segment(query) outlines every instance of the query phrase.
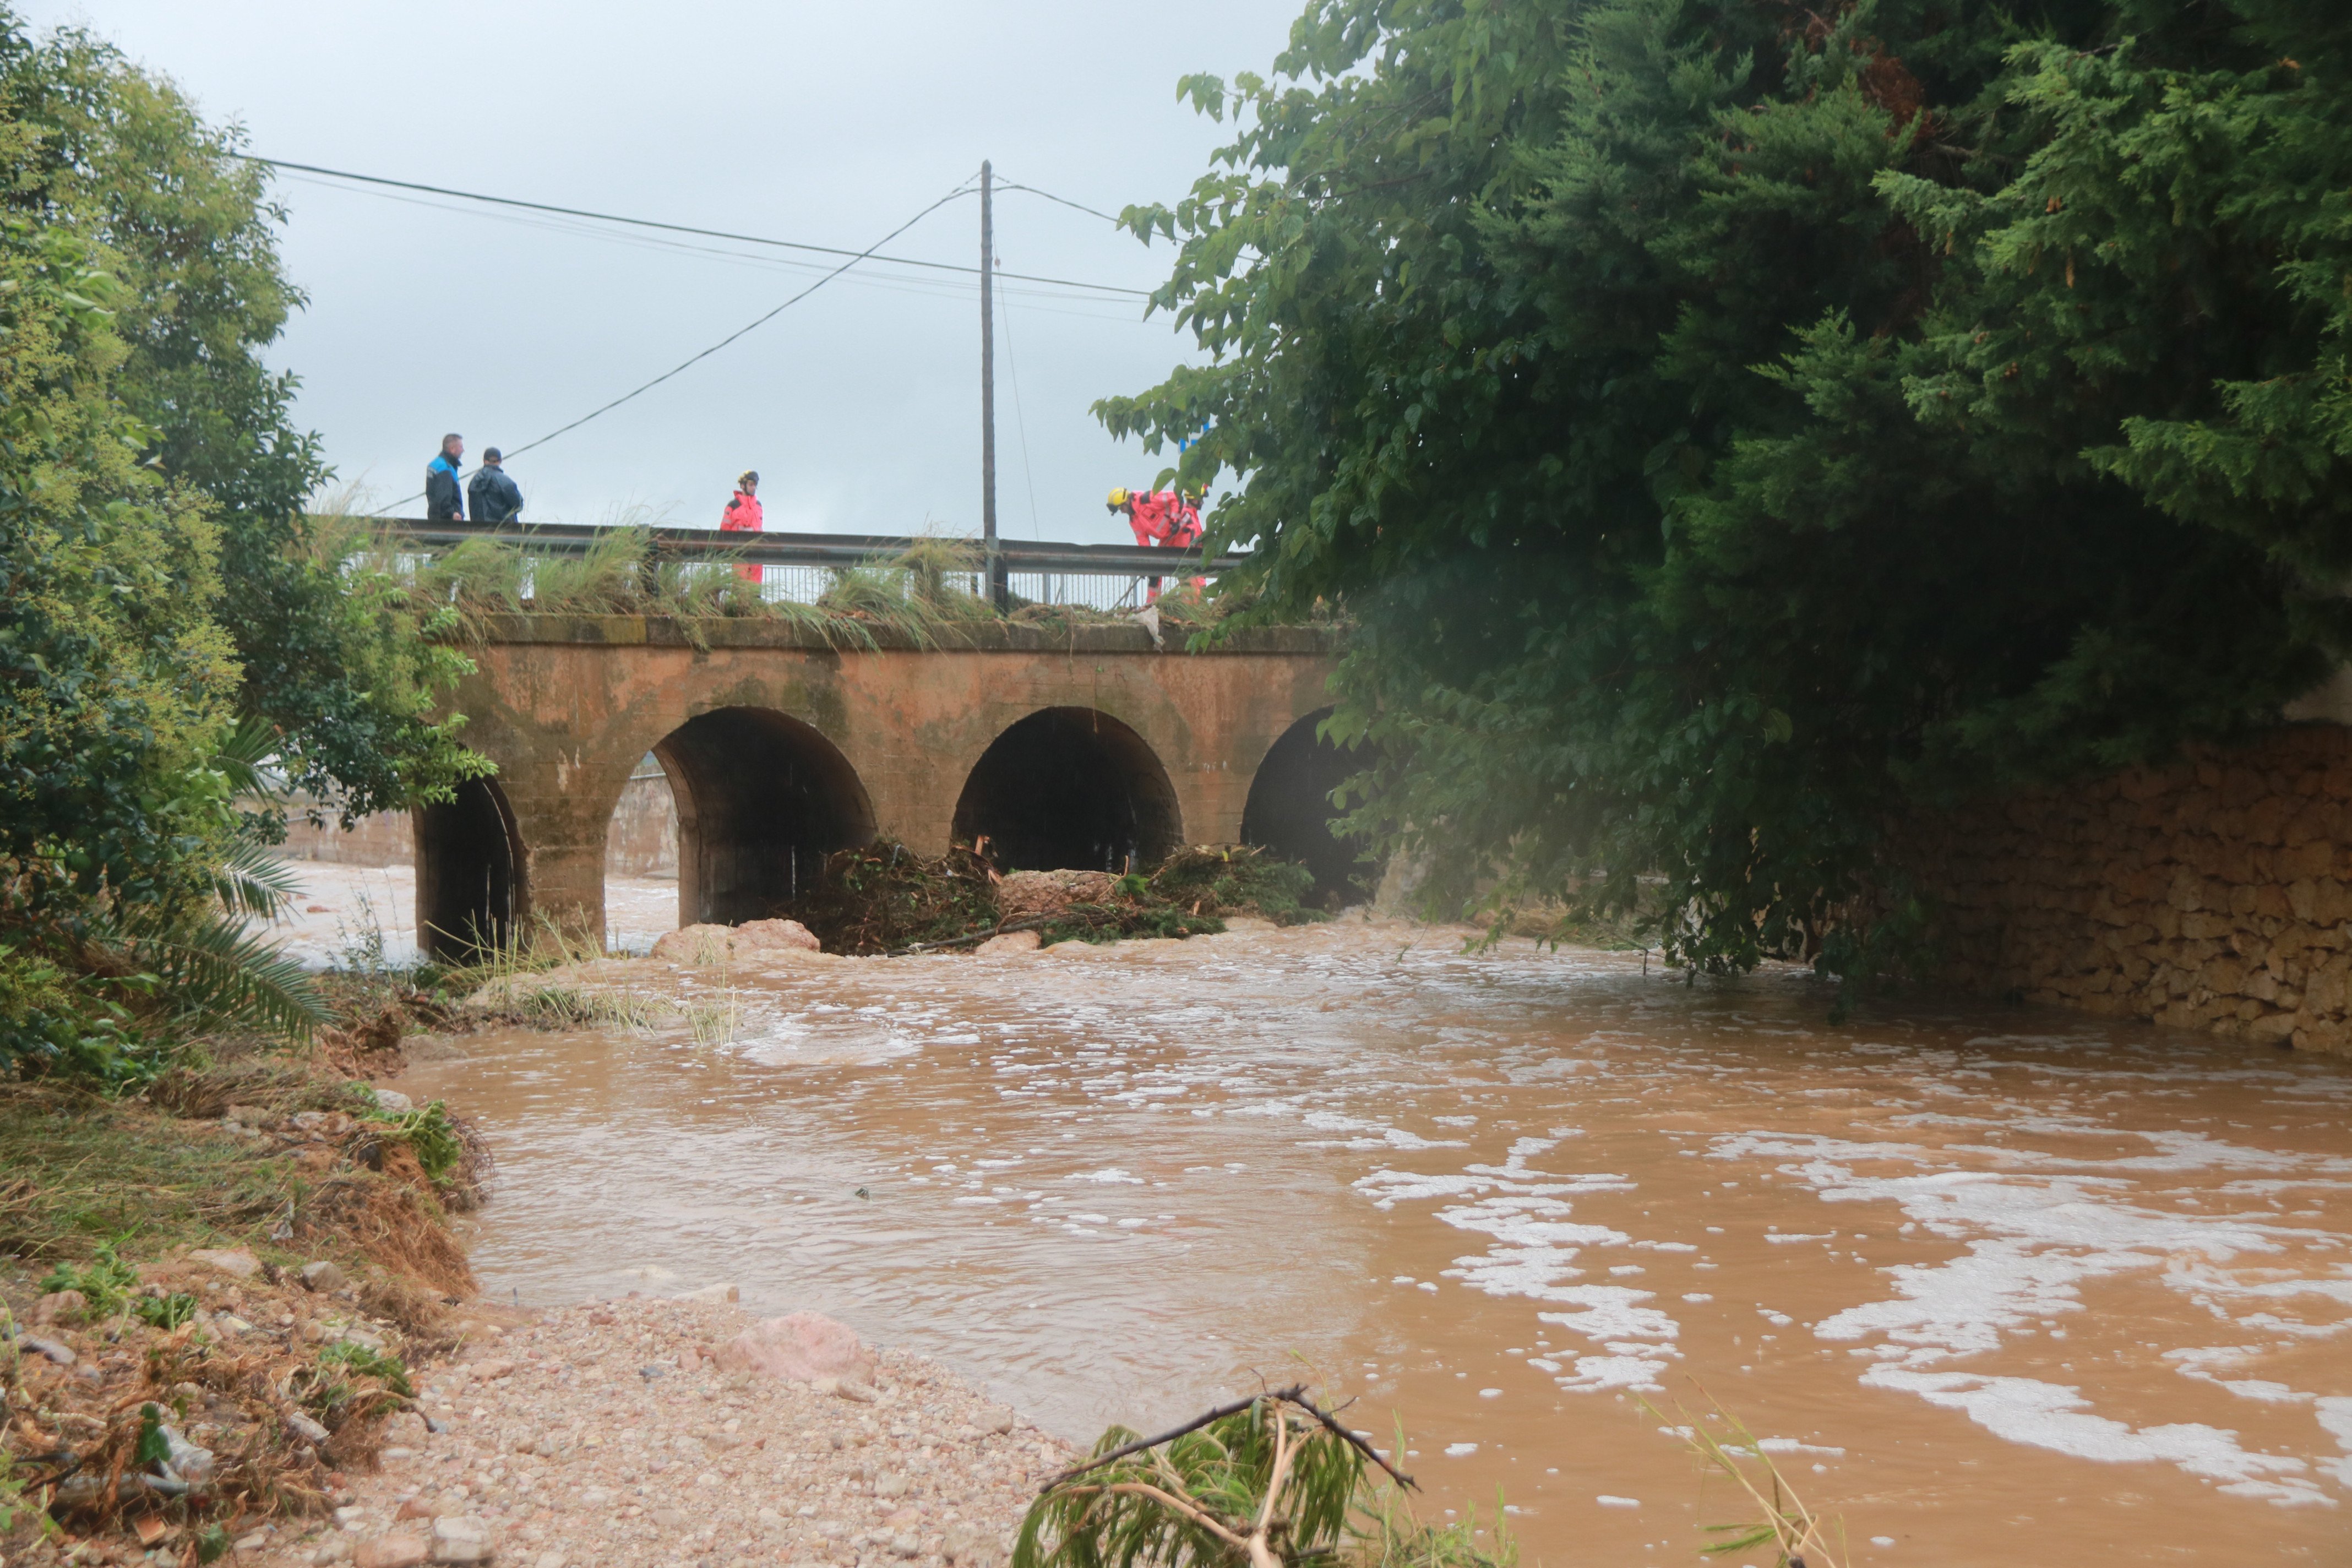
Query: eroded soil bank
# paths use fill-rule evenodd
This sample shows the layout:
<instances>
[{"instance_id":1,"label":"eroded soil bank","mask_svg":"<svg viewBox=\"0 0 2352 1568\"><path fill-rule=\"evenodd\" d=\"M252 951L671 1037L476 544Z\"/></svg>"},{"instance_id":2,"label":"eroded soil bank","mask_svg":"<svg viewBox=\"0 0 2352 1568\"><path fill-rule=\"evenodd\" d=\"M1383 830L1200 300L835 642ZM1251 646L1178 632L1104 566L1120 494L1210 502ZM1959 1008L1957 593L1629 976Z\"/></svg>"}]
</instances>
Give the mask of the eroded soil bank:
<instances>
[{"instance_id":1,"label":"eroded soil bank","mask_svg":"<svg viewBox=\"0 0 2352 1568\"><path fill-rule=\"evenodd\" d=\"M1501 1487L1530 1562L1687 1562L1700 1522L1732 1517L1638 1402L1716 1398L1745 1418L1845 1526L1857 1563L2326 1562L2352 1529L2352 1202L2346 1063L2042 1013L1962 1009L1825 1024L1826 995L1791 973L1687 986L1623 954L1459 952L1459 932L1352 919L1332 925L987 959L776 959L763 966L625 962L551 979L616 997L643 1026L463 1037L403 1080L478 1115L500 1160L500 1187L473 1232L473 1261L492 1295L551 1306L732 1280L754 1311L814 1309L963 1374L1066 1436L1087 1441L1112 1418L1148 1427L1307 1363L1376 1432L1396 1423L1436 1508L1487 1506Z\"/></svg>"}]
</instances>

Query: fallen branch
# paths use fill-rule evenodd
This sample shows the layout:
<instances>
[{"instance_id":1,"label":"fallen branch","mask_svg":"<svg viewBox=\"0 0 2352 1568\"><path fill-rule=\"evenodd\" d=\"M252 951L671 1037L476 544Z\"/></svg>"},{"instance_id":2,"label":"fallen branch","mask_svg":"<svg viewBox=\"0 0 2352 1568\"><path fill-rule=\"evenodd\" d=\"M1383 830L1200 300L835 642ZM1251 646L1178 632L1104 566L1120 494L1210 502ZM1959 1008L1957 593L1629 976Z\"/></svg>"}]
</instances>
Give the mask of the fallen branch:
<instances>
[{"instance_id":1,"label":"fallen branch","mask_svg":"<svg viewBox=\"0 0 2352 1568\"><path fill-rule=\"evenodd\" d=\"M1160 1446L1229 1416L1243 1413L1265 1399L1292 1404L1316 1418L1328 1430L1359 1450L1393 1480L1408 1489L1418 1489L1417 1481L1397 1470L1365 1440L1339 1423L1333 1415L1321 1409L1307 1397L1304 1384L1293 1384L1278 1390L1221 1405L1157 1436L1140 1438L1077 1465L1049 1479L1041 1489L1041 1496L1071 1480L1116 1461Z\"/></svg>"}]
</instances>

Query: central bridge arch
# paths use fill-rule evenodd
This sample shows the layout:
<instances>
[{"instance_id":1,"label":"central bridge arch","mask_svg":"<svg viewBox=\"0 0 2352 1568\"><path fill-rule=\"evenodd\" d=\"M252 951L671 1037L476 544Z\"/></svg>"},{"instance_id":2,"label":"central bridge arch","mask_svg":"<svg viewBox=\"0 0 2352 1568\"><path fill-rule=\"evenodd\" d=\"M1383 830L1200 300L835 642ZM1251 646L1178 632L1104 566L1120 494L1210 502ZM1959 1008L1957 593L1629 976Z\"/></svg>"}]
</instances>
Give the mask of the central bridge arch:
<instances>
[{"instance_id":1,"label":"central bridge arch","mask_svg":"<svg viewBox=\"0 0 2352 1568\"><path fill-rule=\"evenodd\" d=\"M774 915L814 880L827 854L870 841L877 832L873 806L856 772L836 746L812 725L772 709L730 707L707 711L685 722L651 748L671 786L678 828L678 924L737 924Z\"/></svg>"},{"instance_id":2,"label":"central bridge arch","mask_svg":"<svg viewBox=\"0 0 2352 1568\"><path fill-rule=\"evenodd\" d=\"M984 837L998 865L1008 870L1087 869L1119 872L1150 867L1184 841L1181 805L1166 769L1145 739L1120 720L1090 708L1052 707L1030 714L1000 732L971 769L959 798L950 831L954 841L971 844Z\"/></svg>"}]
</instances>

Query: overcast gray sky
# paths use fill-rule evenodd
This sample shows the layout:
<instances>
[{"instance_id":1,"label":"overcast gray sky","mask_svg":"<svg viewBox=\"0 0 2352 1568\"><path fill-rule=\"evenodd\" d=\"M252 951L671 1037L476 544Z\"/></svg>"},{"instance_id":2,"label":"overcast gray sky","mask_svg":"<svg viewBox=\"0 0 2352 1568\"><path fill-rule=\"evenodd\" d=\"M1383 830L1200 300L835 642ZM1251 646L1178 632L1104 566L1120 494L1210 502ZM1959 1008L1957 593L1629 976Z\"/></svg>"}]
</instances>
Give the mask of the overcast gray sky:
<instances>
[{"instance_id":1,"label":"overcast gray sky","mask_svg":"<svg viewBox=\"0 0 2352 1568\"><path fill-rule=\"evenodd\" d=\"M1179 75L1267 68L1302 0L1002 0L988 5L883 0L842 5L383 0L19 0L31 25L86 25L190 91L209 119L242 121L262 155L576 207L861 250L993 161L999 174L1107 211L1180 195L1230 132L1175 100ZM383 196L290 175L280 179L288 269L311 300L272 357L304 378L299 417L320 432L338 474L388 503L416 489L443 430L509 449L554 429L745 325L814 279L807 263L728 245L702 250ZM640 505L683 524L715 523L736 472L759 468L770 529L866 532L979 530L978 279L911 281L903 268L853 272L660 388L510 465L535 519L597 522ZM1102 503L1110 486L1148 482L1162 462L1108 438L1086 412L1094 398L1151 385L1189 350L1163 315L1144 322L1139 300L1005 287L998 343L999 519L1008 537L1126 539ZM1032 195L1004 192L995 205L1003 269L1146 289L1163 279L1171 253ZM887 248L908 257L971 265L978 256L978 203L969 196L933 214Z\"/></svg>"}]
</instances>

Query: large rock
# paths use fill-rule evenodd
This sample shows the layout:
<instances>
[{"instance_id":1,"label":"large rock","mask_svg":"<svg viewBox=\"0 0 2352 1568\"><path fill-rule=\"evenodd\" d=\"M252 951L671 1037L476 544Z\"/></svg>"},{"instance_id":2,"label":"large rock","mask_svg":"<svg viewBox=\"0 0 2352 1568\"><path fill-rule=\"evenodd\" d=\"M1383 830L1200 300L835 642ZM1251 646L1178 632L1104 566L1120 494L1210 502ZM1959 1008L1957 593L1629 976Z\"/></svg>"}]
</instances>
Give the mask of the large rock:
<instances>
[{"instance_id":1,"label":"large rock","mask_svg":"<svg viewBox=\"0 0 2352 1568\"><path fill-rule=\"evenodd\" d=\"M428 1560L428 1549L425 1542L415 1534L394 1533L361 1544L355 1553L356 1568L421 1568Z\"/></svg>"},{"instance_id":2,"label":"large rock","mask_svg":"<svg viewBox=\"0 0 2352 1568\"><path fill-rule=\"evenodd\" d=\"M752 1372L780 1379L810 1382L827 1377L865 1385L872 1382L877 1360L848 1327L819 1313L803 1311L759 1321L717 1350L715 1360L721 1368Z\"/></svg>"},{"instance_id":3,"label":"large rock","mask_svg":"<svg viewBox=\"0 0 2352 1568\"><path fill-rule=\"evenodd\" d=\"M1037 952L1041 944L1040 934L1034 930L1001 933L979 944L974 951L977 957L992 961L1021 957Z\"/></svg>"},{"instance_id":4,"label":"large rock","mask_svg":"<svg viewBox=\"0 0 2352 1568\"><path fill-rule=\"evenodd\" d=\"M189 1261L208 1267L238 1279L250 1279L259 1272L261 1263L251 1252L245 1249L193 1249L188 1255Z\"/></svg>"},{"instance_id":5,"label":"large rock","mask_svg":"<svg viewBox=\"0 0 2352 1568\"><path fill-rule=\"evenodd\" d=\"M797 921L773 919L751 921L736 926L703 923L685 927L658 938L651 951L654 958L691 965L698 965L821 952L819 940Z\"/></svg>"},{"instance_id":6,"label":"large rock","mask_svg":"<svg viewBox=\"0 0 2352 1568\"><path fill-rule=\"evenodd\" d=\"M1051 915L1075 903L1101 903L1109 900L1116 879L1108 872L1065 869L1049 871L1018 871L1003 876L996 890L1000 916L1006 921Z\"/></svg>"},{"instance_id":7,"label":"large rock","mask_svg":"<svg viewBox=\"0 0 2352 1568\"><path fill-rule=\"evenodd\" d=\"M462 1515L444 1515L433 1521L431 1559L435 1564L467 1564L490 1562L495 1552L490 1524L479 1519Z\"/></svg>"}]
</instances>

